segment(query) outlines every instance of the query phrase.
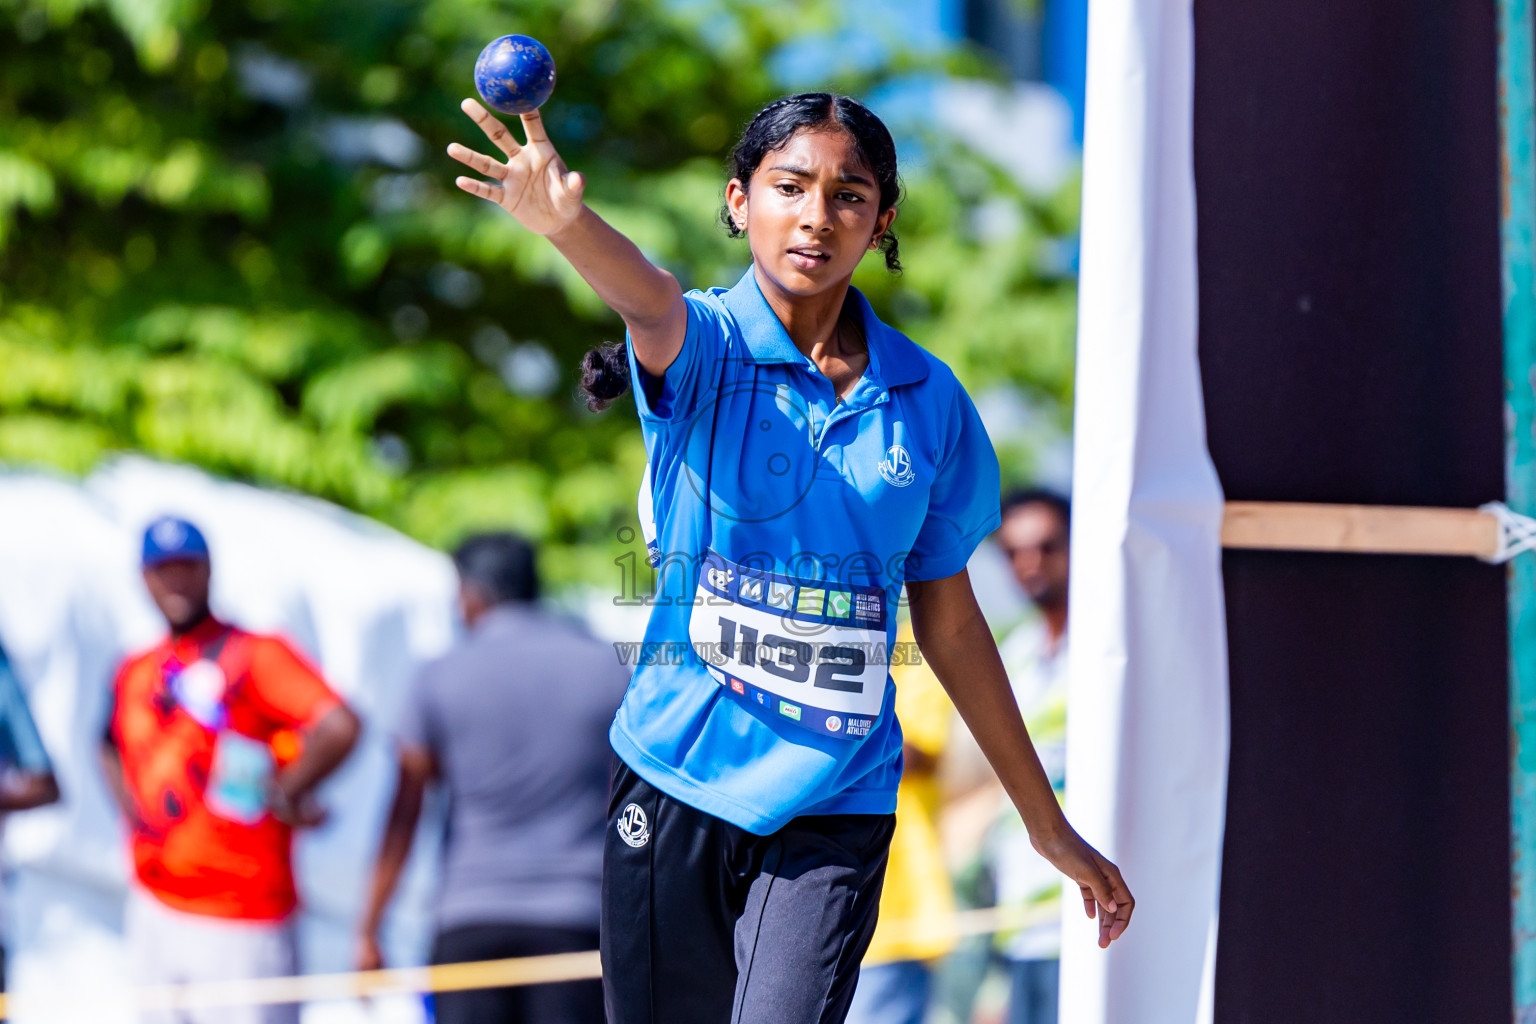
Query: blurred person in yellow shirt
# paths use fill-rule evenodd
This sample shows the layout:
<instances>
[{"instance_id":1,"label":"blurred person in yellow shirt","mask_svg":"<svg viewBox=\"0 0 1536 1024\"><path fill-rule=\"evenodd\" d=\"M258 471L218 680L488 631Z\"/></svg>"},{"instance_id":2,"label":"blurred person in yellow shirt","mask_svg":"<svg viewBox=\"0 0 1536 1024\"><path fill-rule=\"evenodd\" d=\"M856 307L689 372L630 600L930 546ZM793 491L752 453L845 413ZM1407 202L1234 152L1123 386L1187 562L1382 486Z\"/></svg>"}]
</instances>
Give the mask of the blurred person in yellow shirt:
<instances>
[{"instance_id":1,"label":"blurred person in yellow shirt","mask_svg":"<svg viewBox=\"0 0 1536 1024\"><path fill-rule=\"evenodd\" d=\"M938 768L951 734L955 710L935 674L922 662L909 622L899 628L890 671L896 686L895 711L903 733L903 771L897 795L896 821L881 898L877 928L862 965L847 1024L922 1024L929 1004L932 962L954 948L955 898L940 841L939 824L942 798Z\"/></svg>"}]
</instances>

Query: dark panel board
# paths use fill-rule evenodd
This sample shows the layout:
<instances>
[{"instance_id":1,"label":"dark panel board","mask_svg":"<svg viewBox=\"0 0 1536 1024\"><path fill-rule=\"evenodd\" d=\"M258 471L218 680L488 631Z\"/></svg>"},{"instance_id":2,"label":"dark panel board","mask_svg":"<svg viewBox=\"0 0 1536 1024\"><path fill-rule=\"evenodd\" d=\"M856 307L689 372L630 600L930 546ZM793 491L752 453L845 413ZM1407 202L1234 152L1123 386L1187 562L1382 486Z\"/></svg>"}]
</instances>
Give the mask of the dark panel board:
<instances>
[{"instance_id":1,"label":"dark panel board","mask_svg":"<svg viewBox=\"0 0 1536 1024\"><path fill-rule=\"evenodd\" d=\"M1287 0L1196 0L1195 138L1199 228L1201 351L1212 450L1231 498L1472 506L1502 495L1500 311L1494 9L1492 2Z\"/></svg>"},{"instance_id":2,"label":"dark panel board","mask_svg":"<svg viewBox=\"0 0 1536 1024\"><path fill-rule=\"evenodd\" d=\"M1502 417L1494 7L1491 3L1196 0L1195 150L1199 225L1201 357L1211 450L1229 498L1469 506L1502 496ZM1223 1024L1322 1024L1393 1021L1505 1024L1509 1019L1506 666L1503 573L1468 560L1229 552L1226 567L1233 706L1232 764L1217 976L1217 1019Z\"/></svg>"},{"instance_id":3,"label":"dark panel board","mask_svg":"<svg viewBox=\"0 0 1536 1024\"><path fill-rule=\"evenodd\" d=\"M1505 1024L1510 1020L1504 619L1501 570L1468 560L1229 551L1226 561L1233 727L1217 978L1217 1021L1221 1024L1362 1024L1366 1022Z\"/></svg>"}]
</instances>

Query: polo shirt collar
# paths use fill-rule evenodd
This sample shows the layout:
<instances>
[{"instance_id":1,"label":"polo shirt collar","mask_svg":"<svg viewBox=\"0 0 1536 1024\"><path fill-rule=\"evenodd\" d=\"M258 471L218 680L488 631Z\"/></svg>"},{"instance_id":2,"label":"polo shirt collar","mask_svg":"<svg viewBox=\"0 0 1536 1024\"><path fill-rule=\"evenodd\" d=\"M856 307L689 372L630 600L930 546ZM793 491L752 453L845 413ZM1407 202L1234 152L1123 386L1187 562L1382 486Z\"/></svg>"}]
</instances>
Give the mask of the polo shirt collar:
<instances>
[{"instance_id":1,"label":"polo shirt collar","mask_svg":"<svg viewBox=\"0 0 1536 1024\"><path fill-rule=\"evenodd\" d=\"M738 324L751 359L758 364L777 363L805 365L810 360L795 345L762 293L756 281L753 267L749 266L738 283L723 296L723 302ZM857 289L850 286L850 293L860 312L870 353L870 374L887 388L920 381L928 375L926 356L915 343L879 320L866 298Z\"/></svg>"}]
</instances>

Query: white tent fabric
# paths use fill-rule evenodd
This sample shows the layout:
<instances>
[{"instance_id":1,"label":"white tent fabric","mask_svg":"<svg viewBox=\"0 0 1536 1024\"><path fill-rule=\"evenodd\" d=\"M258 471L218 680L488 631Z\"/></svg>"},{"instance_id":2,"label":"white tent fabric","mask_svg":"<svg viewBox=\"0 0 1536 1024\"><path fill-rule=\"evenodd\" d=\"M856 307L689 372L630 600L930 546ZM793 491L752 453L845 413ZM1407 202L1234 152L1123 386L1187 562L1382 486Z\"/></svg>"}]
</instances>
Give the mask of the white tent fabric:
<instances>
[{"instance_id":1,"label":"white tent fabric","mask_svg":"<svg viewBox=\"0 0 1536 1024\"><path fill-rule=\"evenodd\" d=\"M320 792L332 820L298 841L296 866L306 908L301 922L301 956L308 971L344 970L351 966L353 924L394 779L390 732L410 675L423 660L444 651L452 640L455 579L449 559L364 518L314 500L216 480L196 470L125 458L100 469L82 484L38 473L0 472L0 632L56 766L64 799L58 806L11 817L5 835L5 863L12 872L8 910L11 984L16 991L114 987L126 982L120 917L128 870L124 833L101 780L96 753L113 672L124 653L154 642L164 629L137 576L138 543L145 523L163 512L184 515L204 529L214 556L214 611L247 628L284 634L310 656L365 720L360 747ZM416 856L385 940L397 963L423 954L433 849L429 845ZM306 1019L365 1019L360 1008L307 1007ZM370 1019L420 1019L419 1005L402 1016L374 1007Z\"/></svg>"},{"instance_id":2,"label":"white tent fabric","mask_svg":"<svg viewBox=\"0 0 1536 1024\"><path fill-rule=\"evenodd\" d=\"M1098 0L1091 4L1075 423L1074 510L1070 612L1071 687L1067 767L1069 814L1078 829L1120 865L1138 901L1133 927L1108 952L1097 950L1095 926L1080 913L1065 915L1061 1019L1068 1024L1189 1024L1210 1019L1228 743L1228 695L1219 536L1223 497L1207 451L1197 355L1197 291L1192 133L1192 0Z\"/></svg>"}]
</instances>

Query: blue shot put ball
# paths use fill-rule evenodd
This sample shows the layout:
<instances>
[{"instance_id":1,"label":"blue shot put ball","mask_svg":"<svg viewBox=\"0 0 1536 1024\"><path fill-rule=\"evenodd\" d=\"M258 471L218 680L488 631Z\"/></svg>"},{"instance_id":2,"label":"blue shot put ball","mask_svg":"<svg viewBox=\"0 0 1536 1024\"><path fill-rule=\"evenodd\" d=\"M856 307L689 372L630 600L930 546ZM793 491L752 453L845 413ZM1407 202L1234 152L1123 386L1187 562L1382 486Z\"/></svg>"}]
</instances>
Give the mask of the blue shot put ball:
<instances>
[{"instance_id":1,"label":"blue shot put ball","mask_svg":"<svg viewBox=\"0 0 1536 1024\"><path fill-rule=\"evenodd\" d=\"M551 95L555 82L555 66L549 51L538 41L525 35L511 34L495 39L483 49L475 64L474 81L479 94L489 106L505 114L526 114L539 108Z\"/></svg>"}]
</instances>

